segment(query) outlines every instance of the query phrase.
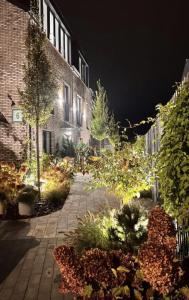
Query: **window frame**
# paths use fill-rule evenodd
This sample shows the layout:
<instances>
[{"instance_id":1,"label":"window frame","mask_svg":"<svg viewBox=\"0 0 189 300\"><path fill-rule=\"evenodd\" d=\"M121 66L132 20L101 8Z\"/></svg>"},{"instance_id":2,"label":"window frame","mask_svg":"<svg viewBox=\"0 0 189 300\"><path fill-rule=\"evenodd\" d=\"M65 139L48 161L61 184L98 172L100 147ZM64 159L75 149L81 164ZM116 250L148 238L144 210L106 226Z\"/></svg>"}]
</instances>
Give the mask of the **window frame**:
<instances>
[{"instance_id":1,"label":"window frame","mask_svg":"<svg viewBox=\"0 0 189 300\"><path fill-rule=\"evenodd\" d=\"M70 100L71 96L70 89L70 85L65 82L63 84L63 110L64 121L66 122L70 122L70 106L71 102ZM68 100L66 104L65 93L65 88L66 88L68 92L67 94L68 96Z\"/></svg>"},{"instance_id":2,"label":"window frame","mask_svg":"<svg viewBox=\"0 0 189 300\"><path fill-rule=\"evenodd\" d=\"M81 127L82 127L83 123L83 101L82 97L78 94L77 93L76 100L76 126ZM77 104L80 103L79 105Z\"/></svg>"}]
</instances>

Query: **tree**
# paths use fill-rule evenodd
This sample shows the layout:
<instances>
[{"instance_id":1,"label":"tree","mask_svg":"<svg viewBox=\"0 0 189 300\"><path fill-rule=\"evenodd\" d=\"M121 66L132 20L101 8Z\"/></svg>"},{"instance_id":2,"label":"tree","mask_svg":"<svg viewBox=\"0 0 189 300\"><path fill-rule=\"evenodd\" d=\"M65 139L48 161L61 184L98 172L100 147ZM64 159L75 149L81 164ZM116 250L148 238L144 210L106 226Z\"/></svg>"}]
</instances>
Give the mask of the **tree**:
<instances>
[{"instance_id":1,"label":"tree","mask_svg":"<svg viewBox=\"0 0 189 300\"><path fill-rule=\"evenodd\" d=\"M119 147L114 151L108 150L104 151L103 156L99 159L98 164L94 164L90 166L90 171L93 175L93 179L90 183L90 188L99 188L104 187L111 192L116 195L120 199L123 204L126 204L134 198L139 197L141 191L147 190L151 189L153 177L152 175L151 158L144 150L144 138L138 136L134 144L128 141L123 141L121 147Z\"/></svg>"},{"instance_id":2,"label":"tree","mask_svg":"<svg viewBox=\"0 0 189 300\"><path fill-rule=\"evenodd\" d=\"M119 144L120 140L119 130L118 123L116 122L113 114L112 113L109 117L108 126L109 124L108 129L108 139L110 143L113 147L114 148Z\"/></svg>"},{"instance_id":3,"label":"tree","mask_svg":"<svg viewBox=\"0 0 189 300\"><path fill-rule=\"evenodd\" d=\"M108 137L108 121L109 119L107 101L107 94L104 88L101 84L99 79L97 83L97 89L93 106L92 111L92 112L91 133L93 137L94 138L100 142L100 150L101 148L101 143L104 139Z\"/></svg>"},{"instance_id":4,"label":"tree","mask_svg":"<svg viewBox=\"0 0 189 300\"><path fill-rule=\"evenodd\" d=\"M28 26L28 34L26 40L27 55L26 56L27 61L24 66L24 76L23 80L25 84L25 89L22 91L20 91L22 102L21 107L22 107L24 119L28 122L29 125L35 128L36 134L36 151L37 173L37 178L39 194L40 199L40 170L39 147L39 127L45 124L49 118L53 108L53 101L56 97L57 83L52 72L51 64L50 63L45 50L46 42L46 38L45 33L42 32L40 25L32 20L30 20Z\"/></svg>"},{"instance_id":5,"label":"tree","mask_svg":"<svg viewBox=\"0 0 189 300\"><path fill-rule=\"evenodd\" d=\"M160 111L159 116L163 124L163 133L161 138L160 149L158 157L158 172L160 187L161 198L162 198L166 211L175 217L180 219L181 222L188 220L189 196L189 83L187 82L178 87L175 98L169 102L166 106L159 106Z\"/></svg>"}]
</instances>

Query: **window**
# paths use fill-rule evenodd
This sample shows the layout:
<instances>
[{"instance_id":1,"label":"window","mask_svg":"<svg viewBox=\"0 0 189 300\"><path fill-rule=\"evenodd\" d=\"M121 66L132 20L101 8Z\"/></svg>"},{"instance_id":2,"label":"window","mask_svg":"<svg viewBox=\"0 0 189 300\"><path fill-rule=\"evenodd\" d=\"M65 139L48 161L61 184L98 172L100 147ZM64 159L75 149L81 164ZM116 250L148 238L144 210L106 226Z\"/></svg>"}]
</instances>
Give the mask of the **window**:
<instances>
[{"instance_id":1,"label":"window","mask_svg":"<svg viewBox=\"0 0 189 300\"><path fill-rule=\"evenodd\" d=\"M54 30L54 16L50 10L50 16L49 31L49 40L53 43L51 44L55 45L55 41Z\"/></svg>"},{"instance_id":2,"label":"window","mask_svg":"<svg viewBox=\"0 0 189 300\"><path fill-rule=\"evenodd\" d=\"M66 33L65 35L65 59L68 63L68 52L69 54L68 45L68 37Z\"/></svg>"},{"instance_id":3,"label":"window","mask_svg":"<svg viewBox=\"0 0 189 300\"><path fill-rule=\"evenodd\" d=\"M64 120L68 122L69 122L69 113L70 109L69 108L69 101L70 103L69 98L69 86L65 84L64 87Z\"/></svg>"},{"instance_id":4,"label":"window","mask_svg":"<svg viewBox=\"0 0 189 300\"><path fill-rule=\"evenodd\" d=\"M59 51L59 24L56 18L55 21L55 45L57 50Z\"/></svg>"},{"instance_id":5,"label":"window","mask_svg":"<svg viewBox=\"0 0 189 300\"><path fill-rule=\"evenodd\" d=\"M77 94L76 109L76 125L80 127L82 126L82 98L78 95Z\"/></svg>"},{"instance_id":6,"label":"window","mask_svg":"<svg viewBox=\"0 0 189 300\"><path fill-rule=\"evenodd\" d=\"M81 78L86 85L88 86L89 82L89 71L88 66L82 57L83 56L79 56L79 71Z\"/></svg>"},{"instance_id":7,"label":"window","mask_svg":"<svg viewBox=\"0 0 189 300\"><path fill-rule=\"evenodd\" d=\"M64 57L64 33L62 28L60 28L60 52Z\"/></svg>"},{"instance_id":8,"label":"window","mask_svg":"<svg viewBox=\"0 0 189 300\"><path fill-rule=\"evenodd\" d=\"M48 37L51 42L62 55L66 61L70 64L71 62L71 40L69 35L66 30L66 28L64 31L64 26L63 24L56 13L51 5L48 6L45 0L40 0L40 12L42 17L43 25L43 29L46 33Z\"/></svg>"},{"instance_id":9,"label":"window","mask_svg":"<svg viewBox=\"0 0 189 300\"><path fill-rule=\"evenodd\" d=\"M52 140L51 142L52 137L51 136L51 132L49 131L43 131L43 152L49 154L53 153L51 151L51 144Z\"/></svg>"},{"instance_id":10,"label":"window","mask_svg":"<svg viewBox=\"0 0 189 300\"><path fill-rule=\"evenodd\" d=\"M81 70L82 66L81 68L82 64L81 57L79 57L79 72L81 76Z\"/></svg>"},{"instance_id":11,"label":"window","mask_svg":"<svg viewBox=\"0 0 189 300\"><path fill-rule=\"evenodd\" d=\"M43 1L43 28L44 32L48 33L47 32L47 27L48 29L47 20L47 3L46 5L45 1Z\"/></svg>"}]
</instances>

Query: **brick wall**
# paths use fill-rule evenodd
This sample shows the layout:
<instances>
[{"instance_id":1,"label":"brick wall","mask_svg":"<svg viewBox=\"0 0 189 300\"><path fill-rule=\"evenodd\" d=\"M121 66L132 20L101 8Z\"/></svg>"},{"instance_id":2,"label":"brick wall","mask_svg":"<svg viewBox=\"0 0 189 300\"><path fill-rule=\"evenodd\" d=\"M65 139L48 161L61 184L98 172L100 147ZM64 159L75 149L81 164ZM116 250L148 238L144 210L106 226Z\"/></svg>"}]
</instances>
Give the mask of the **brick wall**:
<instances>
[{"instance_id":1,"label":"brick wall","mask_svg":"<svg viewBox=\"0 0 189 300\"><path fill-rule=\"evenodd\" d=\"M26 54L25 41L27 34L27 28L29 17L27 10L27 1L13 0L0 0L0 28L1 32L0 37L0 111L4 116L9 124L0 121L0 160L13 161L18 161L22 160L24 143L29 131L27 125L22 123L12 123L12 114L11 99L15 102L15 107L19 105L20 99L18 89L23 89L23 66ZM47 52L54 68L54 75L57 79L59 83L59 89L62 90L64 82L70 86L70 95L73 102L76 101L77 94L82 97L87 121L84 120L81 128L77 130L75 116L72 120L72 124L68 126L74 141L77 142L81 136L84 142L88 143L90 136L89 131L87 128L87 122L89 125L91 116L90 110L91 100L91 92L80 79L74 74L72 69L65 61L48 40L47 43ZM51 131L52 135L52 152L55 151L57 142L61 141L62 136L68 131L63 121L64 114L63 105L63 99L58 98L53 100L55 101L54 113L44 127L40 129L40 147L41 153L43 148L42 138L43 130ZM32 140L35 141L35 131L32 129Z\"/></svg>"},{"instance_id":2,"label":"brick wall","mask_svg":"<svg viewBox=\"0 0 189 300\"><path fill-rule=\"evenodd\" d=\"M19 6L12 4L11 1L1 0L0 3L0 110L8 122L7 124L0 123L0 160L20 160L22 156L23 142L26 135L26 126L12 123L12 116L11 97L17 107L20 100L18 92L18 88L22 88L23 84L22 79L22 64L24 63L25 53L25 41L28 16L26 12Z\"/></svg>"}]
</instances>

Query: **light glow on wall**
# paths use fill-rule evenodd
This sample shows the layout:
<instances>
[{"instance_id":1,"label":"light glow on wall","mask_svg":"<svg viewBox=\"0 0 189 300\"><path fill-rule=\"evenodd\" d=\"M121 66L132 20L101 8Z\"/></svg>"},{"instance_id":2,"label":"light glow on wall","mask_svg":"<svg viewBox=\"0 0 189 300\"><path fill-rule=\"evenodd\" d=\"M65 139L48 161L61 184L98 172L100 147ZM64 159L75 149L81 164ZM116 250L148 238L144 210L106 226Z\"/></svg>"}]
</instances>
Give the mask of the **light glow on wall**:
<instances>
[{"instance_id":1,"label":"light glow on wall","mask_svg":"<svg viewBox=\"0 0 189 300\"><path fill-rule=\"evenodd\" d=\"M84 104L83 113L83 121L85 125L86 122L86 106Z\"/></svg>"},{"instance_id":2,"label":"light glow on wall","mask_svg":"<svg viewBox=\"0 0 189 300\"><path fill-rule=\"evenodd\" d=\"M58 92L58 101L59 105L62 105L63 101L63 88L60 88Z\"/></svg>"}]
</instances>

